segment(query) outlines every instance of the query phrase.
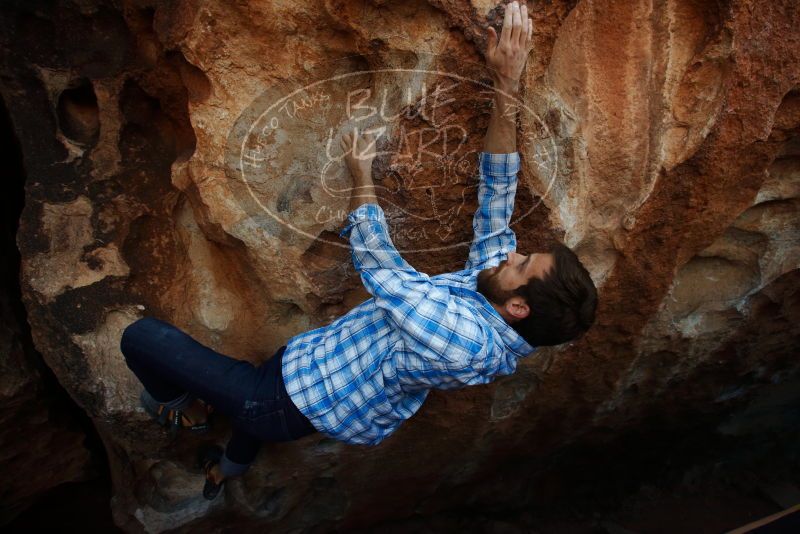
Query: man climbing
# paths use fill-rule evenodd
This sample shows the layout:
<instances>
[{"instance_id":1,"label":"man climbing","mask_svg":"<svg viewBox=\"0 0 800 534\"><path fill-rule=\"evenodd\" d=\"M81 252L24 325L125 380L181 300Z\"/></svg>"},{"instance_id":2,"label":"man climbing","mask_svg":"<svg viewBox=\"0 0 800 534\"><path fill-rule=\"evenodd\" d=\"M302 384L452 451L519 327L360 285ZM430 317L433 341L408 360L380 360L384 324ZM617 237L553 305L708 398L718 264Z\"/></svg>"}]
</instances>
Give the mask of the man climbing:
<instances>
[{"instance_id":1,"label":"man climbing","mask_svg":"<svg viewBox=\"0 0 800 534\"><path fill-rule=\"evenodd\" d=\"M520 162L516 147L515 95L531 43L532 29L525 4L508 4L500 36L489 27L486 58L496 89L494 106L479 161L479 207L473 217L474 236L464 270L431 277L412 268L395 249L372 183L373 137L347 134L340 141L354 183L349 214L340 235L350 241L353 263L371 297L329 325L293 337L271 359L259 367L215 352L168 323L146 316L125 329L120 345L127 362L145 386L141 401L149 413L174 428L207 429L205 401L233 420L233 433L224 451L218 448L206 450L203 458L207 476L204 495L213 499L226 479L245 473L263 441L289 441L317 431L346 443L377 445L419 409L431 389L450 389L486 383L515 371L518 359L532 354L537 346L560 344L581 336L593 323L597 300L596 290L588 273L571 250L558 243L545 253L516 254L516 237L508 225L512 214Z\"/></svg>"}]
</instances>

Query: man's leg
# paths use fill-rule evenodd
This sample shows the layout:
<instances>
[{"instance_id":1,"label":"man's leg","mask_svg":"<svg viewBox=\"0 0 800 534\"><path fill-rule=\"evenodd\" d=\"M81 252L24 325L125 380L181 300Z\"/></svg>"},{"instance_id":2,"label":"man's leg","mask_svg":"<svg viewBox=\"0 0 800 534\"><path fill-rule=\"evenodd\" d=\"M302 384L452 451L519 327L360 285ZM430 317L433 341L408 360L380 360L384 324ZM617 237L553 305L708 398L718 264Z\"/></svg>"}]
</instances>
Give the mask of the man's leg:
<instances>
[{"instance_id":1,"label":"man's leg","mask_svg":"<svg viewBox=\"0 0 800 534\"><path fill-rule=\"evenodd\" d=\"M173 399L179 400L185 395L201 398L214 406L215 410L233 419L233 432L220 464L211 470L211 477L217 484L224 478L242 475L253 462L263 441L287 441L315 431L308 421L291 405L281 377L281 350L263 365L256 367L248 362L237 360L213 351L169 323L150 317L145 317L129 325L123 333L120 346L128 364L149 392L160 400ZM288 425L284 413L290 413Z\"/></svg>"},{"instance_id":2,"label":"man's leg","mask_svg":"<svg viewBox=\"0 0 800 534\"><path fill-rule=\"evenodd\" d=\"M120 341L120 348L125 357L127 364L136 375L153 398L173 409L180 409L192 403L194 397L200 398L214 406L215 410L231 417L238 417L245 401L255 392L260 380L255 367L249 362L234 359L219 353L203 345L173 325L152 317L145 317L130 324L124 331Z\"/></svg>"},{"instance_id":3,"label":"man's leg","mask_svg":"<svg viewBox=\"0 0 800 534\"><path fill-rule=\"evenodd\" d=\"M232 428L232 435L226 446L224 454L219 465L219 471L220 479L243 475L254 461L261 446L262 441L249 433L238 425L234 424Z\"/></svg>"},{"instance_id":4,"label":"man's leg","mask_svg":"<svg viewBox=\"0 0 800 534\"><path fill-rule=\"evenodd\" d=\"M161 351L148 351L143 343L155 334L155 328L161 328L157 323L151 323L151 318L144 318L131 324L123 333L120 346L128 367L132 370L144 387L142 401L148 406L150 410L157 411L159 404L163 404L166 410L186 410L191 406L195 399L189 392L177 386L164 376L154 371L151 365L151 359L160 357Z\"/></svg>"}]
</instances>

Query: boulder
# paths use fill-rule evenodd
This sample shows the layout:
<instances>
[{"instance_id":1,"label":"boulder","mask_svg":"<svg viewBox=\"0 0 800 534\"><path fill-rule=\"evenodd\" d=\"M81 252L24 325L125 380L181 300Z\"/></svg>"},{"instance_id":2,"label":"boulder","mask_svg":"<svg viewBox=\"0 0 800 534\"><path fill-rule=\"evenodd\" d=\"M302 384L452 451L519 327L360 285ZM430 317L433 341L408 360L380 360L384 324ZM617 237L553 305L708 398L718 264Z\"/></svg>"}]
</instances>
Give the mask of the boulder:
<instances>
[{"instance_id":1,"label":"boulder","mask_svg":"<svg viewBox=\"0 0 800 534\"><path fill-rule=\"evenodd\" d=\"M6 108L0 105L0 140L5 148L7 159L2 171L8 189L2 200L0 222L0 247L4 251L0 260L0 468L5 478L0 494L0 525L5 525L50 490L64 483L79 482L98 474L86 444L88 419L68 396L34 347L21 299L18 279L20 256L14 241L22 205L25 176L18 147L14 137Z\"/></svg>"},{"instance_id":2,"label":"boulder","mask_svg":"<svg viewBox=\"0 0 800 534\"><path fill-rule=\"evenodd\" d=\"M229 485L224 500L207 503L199 494L203 478L192 464L198 439L171 440L149 421L136 402L141 387L118 352L122 329L146 314L169 321L217 351L256 363L263 361L295 334L327 324L367 297L337 231L346 215L348 178L331 139L347 128L371 129L380 135L375 178L396 246L416 269L433 275L463 268L476 201L475 166L491 108L491 82L483 63L486 27L502 22L502 3L484 0L162 1L65 1L12 3L2 11L2 92L22 148L28 179L17 241L22 255L21 289L36 346L67 391L93 419L108 450L114 484L113 509L117 523L128 531L211 530L219 527L280 532L368 527L383 521L475 506L487 509L555 498L564 492L542 468L572 444L603 443L655 415L674 425L692 416L722 417L761 390L796 374L800 334L800 141L800 13L794 0L665 0L532 0L534 46L522 82L517 142L523 162L512 224L522 253L534 252L559 239L575 249L599 286L600 302L596 324L582 339L559 347L540 348L509 377L455 392L432 392L422 409L379 447L349 446L317 434L292 443L266 445L249 474ZM224 427L208 439L225 442Z\"/></svg>"}]
</instances>

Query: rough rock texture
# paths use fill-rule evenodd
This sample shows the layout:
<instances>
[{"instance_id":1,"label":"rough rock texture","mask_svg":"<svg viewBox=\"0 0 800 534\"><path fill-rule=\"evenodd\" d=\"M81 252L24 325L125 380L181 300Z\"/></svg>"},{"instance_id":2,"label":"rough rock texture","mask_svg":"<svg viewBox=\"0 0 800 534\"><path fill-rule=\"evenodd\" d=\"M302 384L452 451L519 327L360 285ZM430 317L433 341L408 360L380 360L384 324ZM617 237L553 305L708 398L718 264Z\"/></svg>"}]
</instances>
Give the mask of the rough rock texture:
<instances>
[{"instance_id":1,"label":"rough rock texture","mask_svg":"<svg viewBox=\"0 0 800 534\"><path fill-rule=\"evenodd\" d=\"M794 376L800 339L800 32L800 8L795 0L567 0L531 1L536 45L525 74L519 145L524 161L514 223L521 252L533 251L557 237L576 249L601 289L597 324L584 339L566 346L538 351L511 376L484 387L430 395L422 410L378 448L353 447L315 436L293 443L266 446L256 466L211 507L197 495L202 481L192 467L193 442L168 443L135 407L139 387L117 350L120 331L143 313L168 320L220 352L260 362L297 332L324 324L366 297L336 232L346 200L346 179L324 142L346 124L385 128L377 174L395 242L415 268L434 275L462 267L475 203L473 169L490 109L482 60L486 25L502 19L495 0L169 2L91 1L19 2L3 8L3 92L25 155L28 183L18 243L23 256L22 285L36 344L63 385L96 422L110 455L115 486L114 513L126 530L211 529L220 524L281 532L317 525L319 529L365 527L383 520L475 505L490 507L553 499L567 491L549 465L566 450L606 443L616 434L656 418L669 428L691 417L714 421L747 404L753 393ZM397 117L369 114L383 93ZM432 105L434 89L450 83L449 101ZM347 100L365 86L376 88L363 102Z\"/></svg>"},{"instance_id":2,"label":"rough rock texture","mask_svg":"<svg viewBox=\"0 0 800 534\"><path fill-rule=\"evenodd\" d=\"M91 475L89 450L84 446L85 434L73 416L63 405L64 399L52 393L23 345L19 331L13 329L19 325L5 317L0 326L0 345L2 349L2 360L0 364L0 467L7 480L0 494L0 524L5 524L47 491L62 483L83 480ZM7 307L5 299L1 307Z\"/></svg>"},{"instance_id":3,"label":"rough rock texture","mask_svg":"<svg viewBox=\"0 0 800 534\"><path fill-rule=\"evenodd\" d=\"M0 471L4 476L4 483L0 492L0 525L5 525L36 499L59 484L81 480L94 474L90 461L90 452L84 444L86 435L78 419L80 412L60 387L34 348L26 321L18 284L20 256L14 244L18 220L22 207L24 176L19 148L16 144L5 107L0 104L0 142L5 147L6 160L1 172L4 183L17 185L17 189L0 200L0 248L3 252L0 261Z\"/></svg>"}]
</instances>

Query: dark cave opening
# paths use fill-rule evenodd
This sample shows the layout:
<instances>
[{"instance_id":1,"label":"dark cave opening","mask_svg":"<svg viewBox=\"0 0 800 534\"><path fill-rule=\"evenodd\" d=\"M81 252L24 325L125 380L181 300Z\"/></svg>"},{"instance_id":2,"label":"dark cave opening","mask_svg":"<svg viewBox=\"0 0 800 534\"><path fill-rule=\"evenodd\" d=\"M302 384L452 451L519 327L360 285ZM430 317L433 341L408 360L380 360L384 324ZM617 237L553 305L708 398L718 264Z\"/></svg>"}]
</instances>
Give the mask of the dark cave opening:
<instances>
[{"instance_id":1,"label":"dark cave opening","mask_svg":"<svg viewBox=\"0 0 800 534\"><path fill-rule=\"evenodd\" d=\"M84 435L83 446L91 453L86 480L63 483L52 488L28 502L28 508L9 513L20 513L6 526L12 530L26 530L68 526L114 529L109 503L111 496L111 481L106 451L92 421L63 388L34 345L25 307L22 300L20 284L20 255L16 242L19 219L25 203L25 189L26 173L21 149L4 99L0 96L0 142L4 148L2 168L4 189L0 206L0 233L3 260L0 264L0 282L4 295L0 304L3 308L3 320L13 323L26 360L39 375L41 393L47 405L48 420L62 422L79 430ZM82 140L88 139L83 135L91 131L91 115L93 90L89 96L85 87L80 87L68 96L69 103L65 103L65 113L70 114L80 110L81 130L70 130L80 134ZM28 436L20 435L19 440L29 440ZM88 508L88 503L97 504Z\"/></svg>"}]
</instances>

